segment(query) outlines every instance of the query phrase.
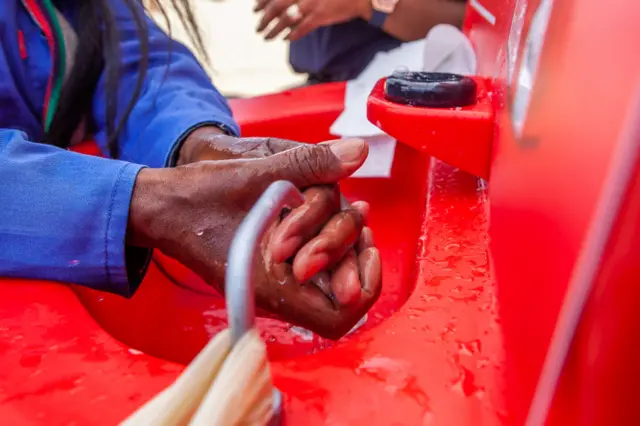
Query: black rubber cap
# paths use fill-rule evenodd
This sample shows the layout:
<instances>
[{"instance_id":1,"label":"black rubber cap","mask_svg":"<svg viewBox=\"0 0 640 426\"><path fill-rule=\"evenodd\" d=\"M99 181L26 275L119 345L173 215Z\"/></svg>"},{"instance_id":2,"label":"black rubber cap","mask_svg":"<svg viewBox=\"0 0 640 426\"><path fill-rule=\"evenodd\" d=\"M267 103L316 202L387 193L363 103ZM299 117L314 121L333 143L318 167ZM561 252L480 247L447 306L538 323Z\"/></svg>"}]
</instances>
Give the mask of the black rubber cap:
<instances>
[{"instance_id":1,"label":"black rubber cap","mask_svg":"<svg viewBox=\"0 0 640 426\"><path fill-rule=\"evenodd\" d=\"M477 86L473 79L461 75L449 73L403 71L397 72L387 78L384 89L385 99L395 103L425 107L442 108L461 107L476 104Z\"/></svg>"}]
</instances>

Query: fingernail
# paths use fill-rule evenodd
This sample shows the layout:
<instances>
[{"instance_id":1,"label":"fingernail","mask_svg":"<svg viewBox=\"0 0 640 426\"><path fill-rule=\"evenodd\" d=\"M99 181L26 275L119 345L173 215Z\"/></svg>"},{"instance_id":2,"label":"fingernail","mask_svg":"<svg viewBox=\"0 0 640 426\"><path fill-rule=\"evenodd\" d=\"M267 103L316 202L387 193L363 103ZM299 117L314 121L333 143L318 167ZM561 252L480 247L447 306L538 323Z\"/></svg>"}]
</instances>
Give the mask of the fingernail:
<instances>
[{"instance_id":1,"label":"fingernail","mask_svg":"<svg viewBox=\"0 0 640 426\"><path fill-rule=\"evenodd\" d=\"M331 144L330 148L334 155L339 158L341 162L346 163L354 162L360 160L362 156L365 144L364 140L358 139L344 139Z\"/></svg>"}]
</instances>

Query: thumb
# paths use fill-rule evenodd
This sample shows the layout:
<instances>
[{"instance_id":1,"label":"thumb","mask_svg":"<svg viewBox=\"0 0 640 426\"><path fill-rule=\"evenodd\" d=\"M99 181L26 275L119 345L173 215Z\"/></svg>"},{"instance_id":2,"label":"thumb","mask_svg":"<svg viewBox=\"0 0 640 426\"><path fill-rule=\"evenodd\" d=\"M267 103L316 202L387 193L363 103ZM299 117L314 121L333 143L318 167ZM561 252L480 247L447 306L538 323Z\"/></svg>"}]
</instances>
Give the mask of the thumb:
<instances>
[{"instance_id":1,"label":"thumb","mask_svg":"<svg viewBox=\"0 0 640 426\"><path fill-rule=\"evenodd\" d=\"M303 144L298 147L284 151L259 161L265 166L264 172L269 180L288 180L298 187L302 188L322 184L333 184L350 176L364 163L368 154L368 145L363 139L344 139L315 145L309 144Z\"/></svg>"}]
</instances>

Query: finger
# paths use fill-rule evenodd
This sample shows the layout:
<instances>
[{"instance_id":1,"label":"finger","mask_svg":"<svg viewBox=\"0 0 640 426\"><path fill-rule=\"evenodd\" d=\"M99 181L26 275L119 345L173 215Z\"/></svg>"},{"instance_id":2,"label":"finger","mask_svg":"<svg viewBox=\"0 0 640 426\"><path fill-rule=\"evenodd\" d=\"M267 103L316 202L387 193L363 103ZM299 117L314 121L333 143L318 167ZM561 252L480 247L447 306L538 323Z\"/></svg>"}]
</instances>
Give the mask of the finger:
<instances>
[{"instance_id":1,"label":"finger","mask_svg":"<svg viewBox=\"0 0 640 426\"><path fill-rule=\"evenodd\" d=\"M265 30L272 21L276 18L282 15L285 10L292 4L294 0L272 0L265 6L263 15L256 30L256 32L260 33Z\"/></svg>"},{"instance_id":2,"label":"finger","mask_svg":"<svg viewBox=\"0 0 640 426\"><path fill-rule=\"evenodd\" d=\"M331 287L337 303L340 308L354 305L359 301L361 293L361 282L360 284L358 257L352 248L343 258L335 269L331 277Z\"/></svg>"},{"instance_id":3,"label":"finger","mask_svg":"<svg viewBox=\"0 0 640 426\"><path fill-rule=\"evenodd\" d=\"M375 246L374 243L372 230L368 227L363 227L362 231L359 238L356 248L357 252L360 253L364 252L367 249Z\"/></svg>"},{"instance_id":4,"label":"finger","mask_svg":"<svg viewBox=\"0 0 640 426\"><path fill-rule=\"evenodd\" d=\"M279 17L278 21L269 31L265 36L265 40L270 40L276 37L283 31L288 28L294 27L302 18L298 6L294 3L282 12Z\"/></svg>"},{"instance_id":5,"label":"finger","mask_svg":"<svg viewBox=\"0 0 640 426\"><path fill-rule=\"evenodd\" d=\"M338 303L335 295L331 286L331 278L330 274L326 271L321 271L310 279L308 283L313 285L319 288L322 292L333 304L336 309L338 308Z\"/></svg>"},{"instance_id":6,"label":"finger","mask_svg":"<svg viewBox=\"0 0 640 426\"><path fill-rule=\"evenodd\" d=\"M293 262L293 271L294 275L299 282L305 282L314 275L322 270L332 267L337 264L354 245L359 238L362 227L362 220L359 214L354 210L343 211L333 216L318 235L300 249L296 255Z\"/></svg>"},{"instance_id":7,"label":"finger","mask_svg":"<svg viewBox=\"0 0 640 426\"><path fill-rule=\"evenodd\" d=\"M361 216L364 224L368 223L370 208L370 204L364 201L357 201L352 204L351 205L350 207L357 211Z\"/></svg>"},{"instance_id":8,"label":"finger","mask_svg":"<svg viewBox=\"0 0 640 426\"><path fill-rule=\"evenodd\" d=\"M291 141L291 140L276 138L268 138L264 144L265 148L267 148L270 156L281 152L299 147L305 143ZM256 138L260 139L264 140L264 138Z\"/></svg>"},{"instance_id":9,"label":"finger","mask_svg":"<svg viewBox=\"0 0 640 426\"><path fill-rule=\"evenodd\" d=\"M363 303L368 306L367 311L378 298L380 294L382 286L382 266L379 251L374 247L370 247L362 251L358 256L358 260L360 275L360 279L363 295Z\"/></svg>"},{"instance_id":10,"label":"finger","mask_svg":"<svg viewBox=\"0 0 640 426\"><path fill-rule=\"evenodd\" d=\"M330 146L344 140L345 139L339 139L331 140L315 144L303 142L299 142L286 139L274 138L252 137L242 138L243 145L247 141L252 144L255 140L256 145L259 144L262 153L266 154L265 157L273 155L290 150L299 148L319 145L322 146Z\"/></svg>"},{"instance_id":11,"label":"finger","mask_svg":"<svg viewBox=\"0 0 640 426\"><path fill-rule=\"evenodd\" d=\"M318 234L325 224L340 209L340 196L336 186L318 186L307 189L304 194L305 200L303 205L289 213L276 228L271 237L270 246L271 254L273 262L283 262L294 255L297 250Z\"/></svg>"},{"instance_id":12,"label":"finger","mask_svg":"<svg viewBox=\"0 0 640 426\"><path fill-rule=\"evenodd\" d=\"M264 37L265 41L269 41L275 38L285 30L291 28L295 26L296 20L291 18L285 12L278 20L276 24L269 31Z\"/></svg>"},{"instance_id":13,"label":"finger","mask_svg":"<svg viewBox=\"0 0 640 426\"><path fill-rule=\"evenodd\" d=\"M316 285L298 285L290 274L291 270L291 265L285 263L275 265L272 270L274 279L279 285L260 285L256 287L256 301L259 307L277 313L279 319L308 329L326 338L337 339L350 331L353 327L371 307L377 298L376 293L361 292L359 300L355 304L347 306L340 306ZM363 256L358 256L358 265L363 259L365 263L371 262ZM377 285L373 284L368 287L374 290ZM371 266L366 273L371 274ZM375 271L372 276L376 276Z\"/></svg>"},{"instance_id":14,"label":"finger","mask_svg":"<svg viewBox=\"0 0 640 426\"><path fill-rule=\"evenodd\" d=\"M302 190L314 185L329 184L334 184L341 180L346 178L356 171L364 162L368 154L368 145L362 139L344 139L330 143L313 145L305 144L300 146L251 163L251 167L255 167L256 176L265 181L288 180Z\"/></svg>"},{"instance_id":15,"label":"finger","mask_svg":"<svg viewBox=\"0 0 640 426\"><path fill-rule=\"evenodd\" d=\"M285 320L306 328L326 338L337 339L350 331L353 327L371 308L377 300L380 294L382 286L380 257L376 248L369 248L357 257L359 273L360 295L354 296L354 285L355 279L347 270L352 271L353 267L349 259L341 272L338 276L332 276L332 285L335 292L347 291L339 296L344 301L350 300L350 304L333 304L317 286L305 285L298 287L298 291L295 295L291 293L285 296L286 301L281 307L281 312ZM340 284L343 288L337 288Z\"/></svg>"},{"instance_id":16,"label":"finger","mask_svg":"<svg viewBox=\"0 0 640 426\"><path fill-rule=\"evenodd\" d=\"M360 285L368 291L362 291L357 302L348 306L340 306L333 300L317 285L299 285L291 274L292 266L286 263L272 265L268 275L272 277L266 281L258 279L258 284L255 289L255 296L258 307L277 314L278 319L306 328L323 337L333 339L337 339L350 331L353 327L374 304L380 292L380 265L376 248L370 248L358 257L358 266L364 269L360 271Z\"/></svg>"},{"instance_id":17,"label":"finger","mask_svg":"<svg viewBox=\"0 0 640 426\"><path fill-rule=\"evenodd\" d=\"M312 31L316 29L321 26L321 23L318 21L313 13L304 16L285 38L285 40L292 41L296 41L308 34Z\"/></svg>"},{"instance_id":18,"label":"finger","mask_svg":"<svg viewBox=\"0 0 640 426\"><path fill-rule=\"evenodd\" d=\"M232 159L240 157L245 158L265 158L281 152L301 146L303 143L275 138L250 137L239 140L234 137L233 143L221 146L217 143L216 147L218 151L222 150L228 156L222 159Z\"/></svg>"},{"instance_id":19,"label":"finger","mask_svg":"<svg viewBox=\"0 0 640 426\"><path fill-rule=\"evenodd\" d=\"M265 8L265 6L272 0L257 0L256 4L253 10L255 12L259 12Z\"/></svg>"}]
</instances>

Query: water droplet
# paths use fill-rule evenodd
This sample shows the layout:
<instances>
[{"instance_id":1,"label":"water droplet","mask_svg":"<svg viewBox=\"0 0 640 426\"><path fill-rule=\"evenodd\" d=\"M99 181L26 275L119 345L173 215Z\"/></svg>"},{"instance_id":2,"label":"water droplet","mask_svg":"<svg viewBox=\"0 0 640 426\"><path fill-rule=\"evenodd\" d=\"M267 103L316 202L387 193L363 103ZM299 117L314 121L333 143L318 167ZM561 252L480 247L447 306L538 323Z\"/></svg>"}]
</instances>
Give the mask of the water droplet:
<instances>
[{"instance_id":1,"label":"water droplet","mask_svg":"<svg viewBox=\"0 0 640 426\"><path fill-rule=\"evenodd\" d=\"M426 302L432 302L437 301L442 299L442 295L438 294L426 294L422 296L421 295L421 299Z\"/></svg>"},{"instance_id":2,"label":"water droplet","mask_svg":"<svg viewBox=\"0 0 640 426\"><path fill-rule=\"evenodd\" d=\"M475 384L475 377L473 373L469 370L464 367L460 366L460 373L458 378L454 382L452 386L452 390L456 391L465 395L466 396L471 396L480 392L484 395L484 389L483 389Z\"/></svg>"},{"instance_id":3,"label":"water droplet","mask_svg":"<svg viewBox=\"0 0 640 426\"><path fill-rule=\"evenodd\" d=\"M202 236L204 234L204 230L198 230L197 232L196 230L196 235L198 236Z\"/></svg>"},{"instance_id":4,"label":"water droplet","mask_svg":"<svg viewBox=\"0 0 640 426\"><path fill-rule=\"evenodd\" d=\"M375 356L365 360L354 370L357 375L366 374L386 384L385 389L390 393L394 393L407 387L412 378L410 364L405 361L400 361L381 356Z\"/></svg>"},{"instance_id":5,"label":"water droplet","mask_svg":"<svg viewBox=\"0 0 640 426\"><path fill-rule=\"evenodd\" d=\"M314 337L314 333L304 328L296 326L292 326L290 329L291 332L301 337L301 340L306 341L313 341ZM274 340L275 342L275 337Z\"/></svg>"},{"instance_id":6,"label":"water droplet","mask_svg":"<svg viewBox=\"0 0 640 426\"><path fill-rule=\"evenodd\" d=\"M487 269L483 267L477 267L473 269L472 268L471 274L477 277L479 277L487 275Z\"/></svg>"},{"instance_id":7,"label":"water droplet","mask_svg":"<svg viewBox=\"0 0 640 426\"><path fill-rule=\"evenodd\" d=\"M459 349L459 353L462 355L471 356L477 354L481 352L481 342L478 340L473 340L466 342L458 342Z\"/></svg>"},{"instance_id":8,"label":"water droplet","mask_svg":"<svg viewBox=\"0 0 640 426\"><path fill-rule=\"evenodd\" d=\"M476 366L479 369L483 369L487 367L490 363L488 359L481 359L477 361Z\"/></svg>"},{"instance_id":9,"label":"water droplet","mask_svg":"<svg viewBox=\"0 0 640 426\"><path fill-rule=\"evenodd\" d=\"M440 337L442 341L449 341L450 339L450 335L454 333L455 333L456 329L454 324L450 323L444 327L442 332L440 333Z\"/></svg>"},{"instance_id":10,"label":"water droplet","mask_svg":"<svg viewBox=\"0 0 640 426\"><path fill-rule=\"evenodd\" d=\"M450 252L454 252L461 248L460 244L456 243L449 243L451 244L447 244L444 248L444 250Z\"/></svg>"},{"instance_id":11,"label":"water droplet","mask_svg":"<svg viewBox=\"0 0 640 426\"><path fill-rule=\"evenodd\" d=\"M430 412L426 412L423 417L422 420L422 426L428 426L432 425L434 421L434 417L432 413Z\"/></svg>"},{"instance_id":12,"label":"water droplet","mask_svg":"<svg viewBox=\"0 0 640 426\"><path fill-rule=\"evenodd\" d=\"M142 355L143 353L144 352L131 348L129 348L128 351L131 355Z\"/></svg>"},{"instance_id":13,"label":"water droplet","mask_svg":"<svg viewBox=\"0 0 640 426\"><path fill-rule=\"evenodd\" d=\"M392 75L395 76L399 75L403 73L406 73L410 71L408 67L404 65L399 65L401 66L396 67L393 72Z\"/></svg>"}]
</instances>

